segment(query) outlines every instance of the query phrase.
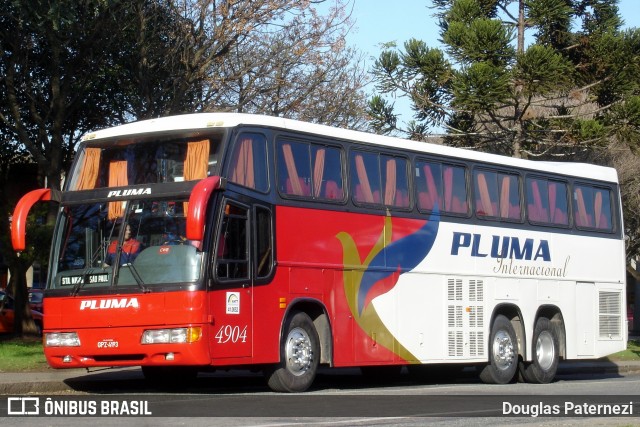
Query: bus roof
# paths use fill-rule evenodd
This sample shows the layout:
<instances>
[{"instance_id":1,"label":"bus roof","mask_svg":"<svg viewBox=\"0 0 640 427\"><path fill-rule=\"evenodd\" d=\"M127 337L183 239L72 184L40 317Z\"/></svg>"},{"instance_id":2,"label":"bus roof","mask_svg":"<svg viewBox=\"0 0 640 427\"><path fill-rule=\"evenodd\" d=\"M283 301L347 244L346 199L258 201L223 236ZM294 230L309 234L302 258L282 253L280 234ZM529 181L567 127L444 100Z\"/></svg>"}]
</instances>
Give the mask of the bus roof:
<instances>
[{"instance_id":1,"label":"bus roof","mask_svg":"<svg viewBox=\"0 0 640 427\"><path fill-rule=\"evenodd\" d=\"M284 129L294 131L381 146L445 156L466 160L471 160L546 172L618 183L617 173L614 168L582 163L564 162L534 161L452 147L426 142L422 142L386 136L270 116L238 113L195 113L138 121L85 134L83 141L96 140L137 135L218 128L230 128L240 125L244 125Z\"/></svg>"}]
</instances>

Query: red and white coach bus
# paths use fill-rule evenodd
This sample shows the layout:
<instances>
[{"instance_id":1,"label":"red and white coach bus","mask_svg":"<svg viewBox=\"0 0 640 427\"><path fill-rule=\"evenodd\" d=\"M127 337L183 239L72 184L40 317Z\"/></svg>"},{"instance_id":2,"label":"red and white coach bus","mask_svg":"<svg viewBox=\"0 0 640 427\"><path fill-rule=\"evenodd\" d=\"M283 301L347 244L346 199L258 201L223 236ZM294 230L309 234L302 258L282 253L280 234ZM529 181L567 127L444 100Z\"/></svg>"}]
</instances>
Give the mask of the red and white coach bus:
<instances>
[{"instance_id":1,"label":"red and white coach bus","mask_svg":"<svg viewBox=\"0 0 640 427\"><path fill-rule=\"evenodd\" d=\"M26 214L37 200L57 200L61 206L53 238L49 276L45 297L44 352L51 367L141 366L145 375L160 380L209 368L262 368L272 390L298 392L311 386L319 365L397 370L406 365L412 373L431 365L478 366L482 381L505 384L517 378L542 384L554 379L559 359L595 359L627 348L623 225L617 175L614 169L584 164L536 162L256 115L214 113L177 116L132 123L85 135L64 189L59 195L45 189L26 194L15 209L12 231L14 249L24 249Z\"/></svg>"}]
</instances>

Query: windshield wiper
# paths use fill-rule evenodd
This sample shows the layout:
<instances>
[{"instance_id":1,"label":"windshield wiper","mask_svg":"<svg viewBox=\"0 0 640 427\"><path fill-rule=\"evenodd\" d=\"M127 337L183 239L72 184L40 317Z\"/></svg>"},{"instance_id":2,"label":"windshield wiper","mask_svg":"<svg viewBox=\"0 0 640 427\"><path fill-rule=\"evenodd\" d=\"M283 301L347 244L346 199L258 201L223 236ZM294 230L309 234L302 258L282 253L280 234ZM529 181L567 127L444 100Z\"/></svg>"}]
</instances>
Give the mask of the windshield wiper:
<instances>
[{"instance_id":1,"label":"windshield wiper","mask_svg":"<svg viewBox=\"0 0 640 427\"><path fill-rule=\"evenodd\" d=\"M146 287L144 283L137 270L132 263L128 264L125 265L129 268L136 283L143 293L149 293L150 289ZM120 271L121 266L119 269L118 267L118 276Z\"/></svg>"},{"instance_id":2,"label":"windshield wiper","mask_svg":"<svg viewBox=\"0 0 640 427\"><path fill-rule=\"evenodd\" d=\"M82 274L81 279L74 286L71 293L71 296L76 296L79 292L84 286L86 283L90 282L90 278L91 274L95 274L95 269L93 268L89 268Z\"/></svg>"}]
</instances>

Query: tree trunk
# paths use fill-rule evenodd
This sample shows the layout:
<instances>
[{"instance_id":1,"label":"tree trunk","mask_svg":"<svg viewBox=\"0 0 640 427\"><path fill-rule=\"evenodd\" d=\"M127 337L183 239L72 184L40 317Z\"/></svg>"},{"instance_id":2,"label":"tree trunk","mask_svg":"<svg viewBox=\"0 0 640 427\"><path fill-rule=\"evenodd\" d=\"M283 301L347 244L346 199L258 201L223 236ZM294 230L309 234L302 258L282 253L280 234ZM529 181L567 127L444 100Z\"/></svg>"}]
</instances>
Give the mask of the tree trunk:
<instances>
[{"instance_id":1,"label":"tree trunk","mask_svg":"<svg viewBox=\"0 0 640 427\"><path fill-rule=\"evenodd\" d=\"M28 332L35 332L36 328L31 313L30 307L28 303L28 297L26 273L30 266L30 263L25 261L18 256L10 265L11 278L8 287L12 292L14 300L14 311L15 315L14 322L14 335L21 336Z\"/></svg>"}]
</instances>

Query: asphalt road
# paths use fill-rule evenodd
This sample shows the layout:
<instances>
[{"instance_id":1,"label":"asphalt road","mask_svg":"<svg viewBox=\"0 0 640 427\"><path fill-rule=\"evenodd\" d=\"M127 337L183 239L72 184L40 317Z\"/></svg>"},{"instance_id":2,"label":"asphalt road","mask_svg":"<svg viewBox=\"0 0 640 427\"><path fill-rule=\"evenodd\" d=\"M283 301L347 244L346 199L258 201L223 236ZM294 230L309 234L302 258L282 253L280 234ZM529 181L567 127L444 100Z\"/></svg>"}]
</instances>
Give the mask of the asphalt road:
<instances>
[{"instance_id":1,"label":"asphalt road","mask_svg":"<svg viewBox=\"0 0 640 427\"><path fill-rule=\"evenodd\" d=\"M392 380L365 378L355 369L321 371L312 389L308 393L294 395L273 393L268 390L261 375L241 372L201 374L194 383L180 387L171 386L159 387L147 383L137 369L92 372L65 379L68 390L44 395L30 394L26 397L41 399L40 408L44 408L46 398L67 403L51 408L48 418L20 416L3 419L2 425L84 426L90 421L102 425L137 425L307 426L375 425L394 426L438 425L456 426L483 425L608 425L619 426L640 425L640 387L640 374L634 373L564 371L554 383L545 385L515 384L492 386L480 383L472 370L467 370L460 375L439 381L418 381L406 374ZM128 416L134 408L147 410L141 417L72 417L55 417L55 412L62 414L69 409L70 401L83 402L85 410L91 401L98 416L103 405L112 416L125 408ZM632 410L633 419L623 415L600 417L589 411L615 407L619 411ZM544 416L545 409L551 415L556 409L560 417Z\"/></svg>"}]
</instances>

